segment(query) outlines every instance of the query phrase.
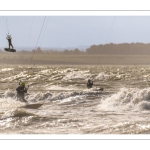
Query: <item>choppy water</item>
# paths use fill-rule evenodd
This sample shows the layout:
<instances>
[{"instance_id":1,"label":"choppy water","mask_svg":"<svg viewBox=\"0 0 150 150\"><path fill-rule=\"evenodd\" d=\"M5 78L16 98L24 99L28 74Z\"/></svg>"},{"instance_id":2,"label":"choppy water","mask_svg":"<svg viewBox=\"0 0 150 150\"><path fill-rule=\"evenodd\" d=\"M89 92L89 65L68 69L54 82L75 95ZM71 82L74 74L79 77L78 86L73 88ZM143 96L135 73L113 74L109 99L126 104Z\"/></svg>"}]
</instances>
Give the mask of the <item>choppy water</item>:
<instances>
[{"instance_id":1,"label":"choppy water","mask_svg":"<svg viewBox=\"0 0 150 150\"><path fill-rule=\"evenodd\" d=\"M150 78L150 66L6 66L4 65L0 67L0 84L1 82L0 91L0 133L17 134L140 134L150 133L150 90L149 86ZM38 109L32 109L18 108L26 104L16 100L16 92L15 90L20 80L25 81L26 85L31 85L25 97L29 103L44 103L43 106ZM86 88L86 83L89 78L94 80L94 86L91 90ZM103 92L97 90L101 87L105 88Z\"/></svg>"}]
</instances>

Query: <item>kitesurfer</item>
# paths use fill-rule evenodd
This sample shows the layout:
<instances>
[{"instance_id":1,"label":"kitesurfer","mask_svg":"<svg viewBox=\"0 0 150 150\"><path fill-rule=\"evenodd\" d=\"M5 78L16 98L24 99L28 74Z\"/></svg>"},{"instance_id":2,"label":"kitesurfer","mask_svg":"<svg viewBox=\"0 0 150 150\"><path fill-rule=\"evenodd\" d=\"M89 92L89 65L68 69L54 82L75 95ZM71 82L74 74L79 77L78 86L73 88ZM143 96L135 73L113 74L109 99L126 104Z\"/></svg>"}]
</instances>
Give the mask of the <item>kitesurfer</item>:
<instances>
[{"instance_id":1,"label":"kitesurfer","mask_svg":"<svg viewBox=\"0 0 150 150\"><path fill-rule=\"evenodd\" d=\"M88 89L93 87L93 81L89 79L88 78L87 87ZM103 91L105 89L103 88L97 88L97 91Z\"/></svg>"},{"instance_id":2,"label":"kitesurfer","mask_svg":"<svg viewBox=\"0 0 150 150\"><path fill-rule=\"evenodd\" d=\"M92 88L93 84L93 81L89 79L88 78L87 87L88 88Z\"/></svg>"},{"instance_id":3,"label":"kitesurfer","mask_svg":"<svg viewBox=\"0 0 150 150\"><path fill-rule=\"evenodd\" d=\"M8 40L9 48L9 50L11 45L12 49L13 49L12 40L11 35L7 35L6 39Z\"/></svg>"},{"instance_id":4,"label":"kitesurfer","mask_svg":"<svg viewBox=\"0 0 150 150\"><path fill-rule=\"evenodd\" d=\"M19 82L19 86L16 88L17 94L17 100L18 100L28 103L25 99L24 97L26 92L27 94L27 91L29 87L29 85L27 89L25 86L25 83L23 82Z\"/></svg>"}]
</instances>

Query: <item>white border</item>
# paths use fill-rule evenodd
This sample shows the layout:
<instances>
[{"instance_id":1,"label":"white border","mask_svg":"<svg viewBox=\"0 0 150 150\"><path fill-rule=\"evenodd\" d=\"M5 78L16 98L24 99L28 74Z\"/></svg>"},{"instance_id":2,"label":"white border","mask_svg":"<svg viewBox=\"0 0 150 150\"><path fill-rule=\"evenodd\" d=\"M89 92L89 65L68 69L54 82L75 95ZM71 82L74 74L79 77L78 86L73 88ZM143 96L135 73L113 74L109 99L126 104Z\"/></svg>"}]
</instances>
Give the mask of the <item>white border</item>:
<instances>
[{"instance_id":1,"label":"white border","mask_svg":"<svg viewBox=\"0 0 150 150\"><path fill-rule=\"evenodd\" d=\"M0 11L0 16L150 16L150 11Z\"/></svg>"},{"instance_id":2,"label":"white border","mask_svg":"<svg viewBox=\"0 0 150 150\"><path fill-rule=\"evenodd\" d=\"M149 134L1 134L0 137L0 139L7 140L28 140L32 139L39 140L150 140L150 138Z\"/></svg>"},{"instance_id":3,"label":"white border","mask_svg":"<svg viewBox=\"0 0 150 150\"><path fill-rule=\"evenodd\" d=\"M34 1L30 0L10 0L4 1L5 0L1 1L0 10L45 10L43 9L48 10L142 10L146 9L149 10L149 1L147 0L139 0L135 1L127 0L38 0Z\"/></svg>"}]
</instances>

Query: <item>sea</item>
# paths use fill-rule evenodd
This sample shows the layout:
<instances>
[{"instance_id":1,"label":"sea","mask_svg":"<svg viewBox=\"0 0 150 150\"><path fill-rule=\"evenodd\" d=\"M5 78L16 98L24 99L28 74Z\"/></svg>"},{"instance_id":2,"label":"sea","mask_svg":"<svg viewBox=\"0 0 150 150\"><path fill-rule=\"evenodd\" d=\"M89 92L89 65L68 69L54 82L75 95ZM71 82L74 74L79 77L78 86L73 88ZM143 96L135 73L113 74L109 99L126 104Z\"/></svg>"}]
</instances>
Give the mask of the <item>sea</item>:
<instances>
[{"instance_id":1,"label":"sea","mask_svg":"<svg viewBox=\"0 0 150 150\"><path fill-rule=\"evenodd\" d=\"M1 65L0 68L0 134L44 134L53 135L70 134L85 135L92 134L96 135L109 134L150 134L150 66L127 65L97 65L93 66L87 65L39 65L25 66ZM16 89L19 85L20 80L21 81L25 82L26 86L30 85L27 93L26 93L25 98L29 104L36 104L38 103L43 104L40 108L36 109L21 108L27 104L16 99ZM88 79L93 80L93 88L89 89L86 86ZM99 89L101 88L105 89L102 91Z\"/></svg>"}]
</instances>

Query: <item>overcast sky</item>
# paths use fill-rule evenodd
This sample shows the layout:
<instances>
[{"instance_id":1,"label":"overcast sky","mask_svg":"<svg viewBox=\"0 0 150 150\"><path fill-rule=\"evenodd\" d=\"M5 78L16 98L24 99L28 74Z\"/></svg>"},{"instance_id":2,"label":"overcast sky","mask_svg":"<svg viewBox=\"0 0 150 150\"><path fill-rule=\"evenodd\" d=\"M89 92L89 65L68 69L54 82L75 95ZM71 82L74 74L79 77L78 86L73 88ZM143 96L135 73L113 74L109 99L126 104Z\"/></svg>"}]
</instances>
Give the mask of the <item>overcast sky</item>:
<instances>
[{"instance_id":1,"label":"overcast sky","mask_svg":"<svg viewBox=\"0 0 150 150\"><path fill-rule=\"evenodd\" d=\"M95 45L110 43L134 43L138 42L143 43L150 43L150 16L45 16L0 16L0 22L1 26L0 31L0 47L7 47L8 44L6 39L6 35L9 31L12 37L12 43L15 48L19 48L24 47L24 48L35 47L51 47L60 48L75 47Z\"/></svg>"}]
</instances>

